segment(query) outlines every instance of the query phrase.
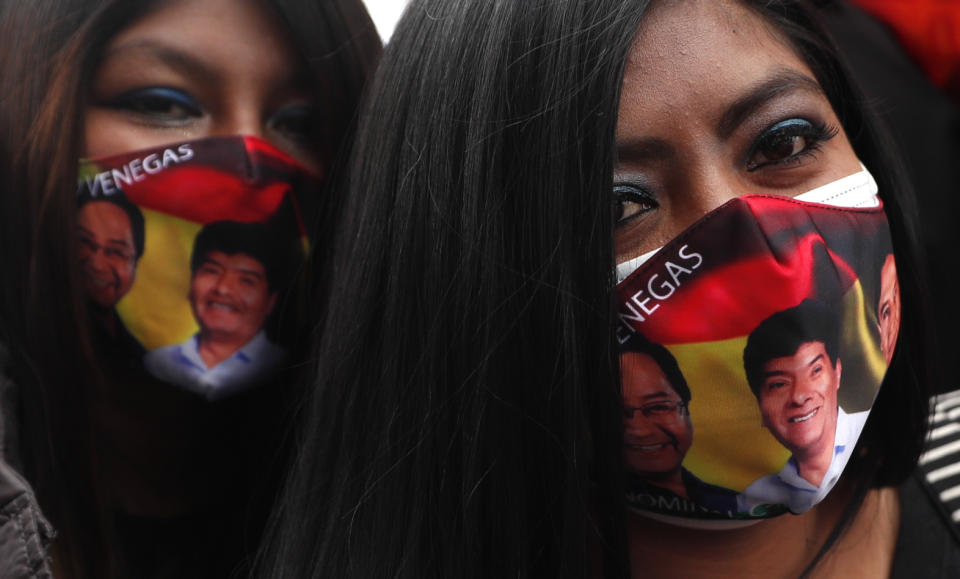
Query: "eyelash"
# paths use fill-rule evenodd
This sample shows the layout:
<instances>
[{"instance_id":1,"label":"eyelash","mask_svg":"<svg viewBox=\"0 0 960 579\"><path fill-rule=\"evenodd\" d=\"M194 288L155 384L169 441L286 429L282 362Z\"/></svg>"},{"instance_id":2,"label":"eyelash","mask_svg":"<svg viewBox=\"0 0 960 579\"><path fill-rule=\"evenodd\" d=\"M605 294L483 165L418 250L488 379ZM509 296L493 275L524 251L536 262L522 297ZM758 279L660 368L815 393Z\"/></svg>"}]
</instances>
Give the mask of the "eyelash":
<instances>
[{"instance_id":1,"label":"eyelash","mask_svg":"<svg viewBox=\"0 0 960 579\"><path fill-rule=\"evenodd\" d=\"M769 167L777 167L793 163L799 163L805 158L816 154L821 148L823 144L839 134L839 127L833 126L826 123L816 123L800 118L791 118L777 123L768 129L755 140L746 158L746 169L750 172ZM772 147L780 145L791 145L791 139L802 138L807 140L802 150L795 153L791 152L781 158L760 162L753 161L763 147Z\"/></svg>"},{"instance_id":2,"label":"eyelash","mask_svg":"<svg viewBox=\"0 0 960 579\"><path fill-rule=\"evenodd\" d=\"M201 107L193 97L181 90L162 87L147 87L132 90L115 97L110 101L109 106L128 111L139 116L164 124L180 124L203 114Z\"/></svg>"},{"instance_id":3,"label":"eyelash","mask_svg":"<svg viewBox=\"0 0 960 579\"><path fill-rule=\"evenodd\" d=\"M164 87L146 87L132 90L115 97L108 103L110 107L130 112L148 122L163 125L179 126L204 115L203 107L189 94L182 90ZM319 129L318 115L313 105L297 103L281 107L270 118L268 123L271 128L290 140L300 143L310 143L316 140Z\"/></svg>"},{"instance_id":4,"label":"eyelash","mask_svg":"<svg viewBox=\"0 0 960 579\"><path fill-rule=\"evenodd\" d=\"M293 104L282 107L270 118L270 127L292 140L305 143L309 143L317 140L320 127L319 116L315 106L307 104Z\"/></svg>"},{"instance_id":5,"label":"eyelash","mask_svg":"<svg viewBox=\"0 0 960 579\"><path fill-rule=\"evenodd\" d=\"M616 184L613 189L613 201L614 223L618 225L643 215L659 207L658 203L650 193L643 189L634 185L626 184ZM625 210L625 204L634 203L639 205L643 205L637 212L630 215L624 216Z\"/></svg>"}]
</instances>

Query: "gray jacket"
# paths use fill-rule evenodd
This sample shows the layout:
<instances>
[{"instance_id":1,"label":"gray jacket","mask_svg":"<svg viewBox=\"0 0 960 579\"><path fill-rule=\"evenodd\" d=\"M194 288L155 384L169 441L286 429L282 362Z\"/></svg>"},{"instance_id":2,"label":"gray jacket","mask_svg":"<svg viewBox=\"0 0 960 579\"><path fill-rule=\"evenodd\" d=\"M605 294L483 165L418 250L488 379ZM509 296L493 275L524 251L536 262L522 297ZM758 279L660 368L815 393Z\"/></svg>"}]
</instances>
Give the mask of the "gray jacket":
<instances>
[{"instance_id":1,"label":"gray jacket","mask_svg":"<svg viewBox=\"0 0 960 579\"><path fill-rule=\"evenodd\" d=\"M0 343L0 579L44 579L52 577L47 549L53 536L53 530L40 511L33 492L26 480L8 463L8 457L15 461L9 454L14 451L16 426L12 418L12 411L15 405L16 390L6 375L8 357L6 349Z\"/></svg>"}]
</instances>

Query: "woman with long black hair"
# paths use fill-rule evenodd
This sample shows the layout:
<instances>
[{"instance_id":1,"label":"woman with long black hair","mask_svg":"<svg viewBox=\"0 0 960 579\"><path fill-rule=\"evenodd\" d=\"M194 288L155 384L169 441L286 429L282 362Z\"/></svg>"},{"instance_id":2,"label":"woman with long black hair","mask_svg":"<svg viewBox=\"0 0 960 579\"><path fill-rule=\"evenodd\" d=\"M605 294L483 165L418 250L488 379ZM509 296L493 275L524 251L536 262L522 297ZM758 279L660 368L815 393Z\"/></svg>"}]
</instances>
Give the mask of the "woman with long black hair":
<instances>
[{"instance_id":1,"label":"woman with long black hair","mask_svg":"<svg viewBox=\"0 0 960 579\"><path fill-rule=\"evenodd\" d=\"M361 91L380 54L381 42L360 0L330 1L191 0L143 1L0 2L0 172L2 178L0 262L6 274L0 289L0 339L4 380L4 458L24 474L56 531L51 558L57 577L212 577L242 571L259 535L284 456L283 432L305 332L318 311L309 304L281 308L290 283L312 284L302 263L306 237L321 260L338 195L317 185L334 173L341 145L347 140ZM191 377L175 383L144 371L143 356L183 342L181 370ZM218 220L212 231L240 231L244 239L221 239L189 260L198 231ZM20 550L42 562L41 541L31 541ZM292 241L273 255L266 250L289 235ZM289 247L298 248L299 263L288 264ZM179 326L162 319L175 311Z\"/></svg>"},{"instance_id":2,"label":"woman with long black hair","mask_svg":"<svg viewBox=\"0 0 960 579\"><path fill-rule=\"evenodd\" d=\"M412 2L393 35L366 106L349 173L349 194L334 246L334 276L299 453L273 523L260 568L267 577L477 577L694 576L699 572L785 576L853 568L889 572L898 521L892 490L914 470L925 436L929 364L910 190L900 176L899 166L805 2L581 0L537 2L421 0ZM724 507L725 530L706 530L684 518L626 514L623 462L625 421L679 415L699 429L693 444L706 440L696 406L703 393L687 375L694 398L628 409L620 401L618 349L623 324L650 317L704 262L706 252L670 239L696 235L694 224L722 222L756 203L850 217L879 237L861 265L847 254L851 229L832 229L848 240L809 255L818 266L803 272L834 277L803 286L857 313L836 354L815 354L833 393L788 421L790 427L843 423L845 435L860 434L855 450L829 432L839 458L809 483L810 498L755 505L748 489L758 475L727 484L739 506ZM884 262L888 220L902 307L898 344L887 369L881 353L873 272ZM737 399L759 437L764 390L752 394L743 377L743 341L723 359L743 383ZM766 472L774 473L810 446L784 433ZM859 401L836 401L841 376L872 376ZM823 194L853 182L866 193L861 211ZM778 305L749 324L805 298L791 281L765 303ZM635 444L634 451L651 455L683 448L667 440ZM661 281L628 295L620 289L658 268ZM746 341L745 316L731 316L732 337ZM705 240L708 250L738 245L725 236ZM807 352L834 340L817 337L801 343ZM741 520L781 514L746 527ZM615 265L625 279L615 292ZM767 276L746 289L763 291ZM774 413L762 423L774 432Z\"/></svg>"}]
</instances>

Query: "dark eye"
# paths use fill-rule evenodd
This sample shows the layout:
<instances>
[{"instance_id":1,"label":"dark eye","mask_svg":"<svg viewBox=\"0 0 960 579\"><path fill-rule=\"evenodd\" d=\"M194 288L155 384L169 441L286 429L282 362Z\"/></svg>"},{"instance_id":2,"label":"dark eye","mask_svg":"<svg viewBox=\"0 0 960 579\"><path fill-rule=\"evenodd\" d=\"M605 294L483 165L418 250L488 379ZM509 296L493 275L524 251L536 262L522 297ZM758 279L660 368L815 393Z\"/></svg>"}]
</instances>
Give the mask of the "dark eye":
<instances>
[{"instance_id":1,"label":"dark eye","mask_svg":"<svg viewBox=\"0 0 960 579\"><path fill-rule=\"evenodd\" d=\"M787 382L784 380L772 380L768 381L766 385L768 390L773 390L781 388L787 386Z\"/></svg>"},{"instance_id":2,"label":"dark eye","mask_svg":"<svg viewBox=\"0 0 960 579\"><path fill-rule=\"evenodd\" d=\"M125 93L111 100L110 105L115 108L126 110L149 119L165 122L185 121L202 115L201 107L191 96L181 90L159 87L140 88Z\"/></svg>"},{"instance_id":3,"label":"dark eye","mask_svg":"<svg viewBox=\"0 0 960 579\"><path fill-rule=\"evenodd\" d=\"M825 124L815 124L805 119L795 118L782 121L767 129L755 142L751 149L747 159L747 170L752 171L765 167L800 161L806 156L814 154L819 150L822 143L832 138L839 132L838 128L829 126Z\"/></svg>"},{"instance_id":4,"label":"dark eye","mask_svg":"<svg viewBox=\"0 0 960 579\"><path fill-rule=\"evenodd\" d=\"M644 190L632 185L621 184L614 186L613 190L614 214L614 221L616 225L619 225L659 207L651 194Z\"/></svg>"},{"instance_id":5,"label":"dark eye","mask_svg":"<svg viewBox=\"0 0 960 579\"><path fill-rule=\"evenodd\" d=\"M319 112L315 106L308 104L294 104L283 107L270 118L269 123L270 128L286 138L303 143L313 143L319 139L321 125Z\"/></svg>"}]
</instances>

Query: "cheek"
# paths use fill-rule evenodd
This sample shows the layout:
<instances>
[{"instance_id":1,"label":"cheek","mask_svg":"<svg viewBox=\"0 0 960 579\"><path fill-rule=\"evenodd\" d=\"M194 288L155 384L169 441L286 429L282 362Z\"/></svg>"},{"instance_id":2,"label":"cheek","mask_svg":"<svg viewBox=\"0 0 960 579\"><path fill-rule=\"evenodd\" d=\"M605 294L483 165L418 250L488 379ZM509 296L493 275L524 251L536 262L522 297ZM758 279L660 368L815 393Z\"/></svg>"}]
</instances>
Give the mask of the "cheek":
<instances>
[{"instance_id":1,"label":"cheek","mask_svg":"<svg viewBox=\"0 0 960 579\"><path fill-rule=\"evenodd\" d=\"M762 422L764 426L770 427L772 423L775 423L778 412L778 408L782 405L777 396L768 393L759 404Z\"/></svg>"},{"instance_id":2,"label":"cheek","mask_svg":"<svg viewBox=\"0 0 960 579\"><path fill-rule=\"evenodd\" d=\"M835 390L836 386L836 378L834 374L830 373L826 373L816 380L814 384L814 388L817 393L824 397L828 397L831 390Z\"/></svg>"},{"instance_id":3,"label":"cheek","mask_svg":"<svg viewBox=\"0 0 960 579\"><path fill-rule=\"evenodd\" d=\"M136 262L130 262L124 266L122 270L121 275L128 283L132 283L135 277L136 271Z\"/></svg>"},{"instance_id":4,"label":"cheek","mask_svg":"<svg viewBox=\"0 0 960 579\"><path fill-rule=\"evenodd\" d=\"M267 296L266 292L260 288L248 287L244 287L240 292L241 297L250 312L256 315L260 315L265 310L267 301Z\"/></svg>"},{"instance_id":5,"label":"cheek","mask_svg":"<svg viewBox=\"0 0 960 579\"><path fill-rule=\"evenodd\" d=\"M135 140L124 127L124 123L118 122L117 112L100 109L88 109L85 115L85 135L82 156L86 158L99 158L133 150L130 146Z\"/></svg>"},{"instance_id":6,"label":"cheek","mask_svg":"<svg viewBox=\"0 0 960 579\"><path fill-rule=\"evenodd\" d=\"M198 138L202 135L192 128L169 128L161 131L138 124L126 117L123 112L110 109L91 107L85 112L84 146L80 156L90 159L100 158L143 149L152 148Z\"/></svg>"},{"instance_id":7,"label":"cheek","mask_svg":"<svg viewBox=\"0 0 960 579\"><path fill-rule=\"evenodd\" d=\"M191 285L188 295L191 299L198 299L208 292L212 284L205 278L196 278Z\"/></svg>"},{"instance_id":8,"label":"cheek","mask_svg":"<svg viewBox=\"0 0 960 579\"><path fill-rule=\"evenodd\" d=\"M693 436L693 431L692 424L688 418L681 426L674 430L674 436L677 438L680 452L685 454L692 444Z\"/></svg>"}]
</instances>

